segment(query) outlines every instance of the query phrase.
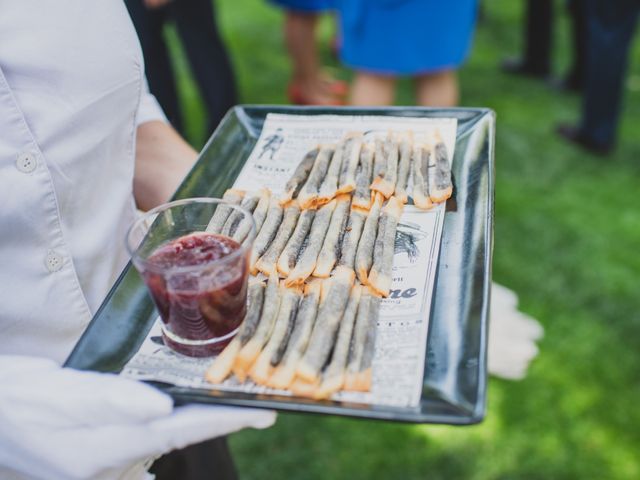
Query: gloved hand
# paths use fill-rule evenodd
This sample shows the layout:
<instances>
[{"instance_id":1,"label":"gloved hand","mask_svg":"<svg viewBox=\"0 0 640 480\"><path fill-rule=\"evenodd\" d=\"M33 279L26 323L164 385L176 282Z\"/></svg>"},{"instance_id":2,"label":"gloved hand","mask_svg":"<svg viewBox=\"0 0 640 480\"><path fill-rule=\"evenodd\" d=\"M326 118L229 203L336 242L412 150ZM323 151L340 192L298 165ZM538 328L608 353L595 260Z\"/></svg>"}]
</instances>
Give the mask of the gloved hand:
<instances>
[{"instance_id":1,"label":"gloved hand","mask_svg":"<svg viewBox=\"0 0 640 480\"><path fill-rule=\"evenodd\" d=\"M147 385L111 374L78 371L59 367L55 362L40 358L20 356L0 356L0 471L5 467L38 478L54 479L97 478L121 478L131 466L148 458L248 427L263 428L271 426L275 420L275 413L265 410L197 405L174 408L170 397Z\"/></svg>"},{"instance_id":2,"label":"gloved hand","mask_svg":"<svg viewBox=\"0 0 640 480\"><path fill-rule=\"evenodd\" d=\"M544 329L536 319L517 310L518 298L515 292L493 282L492 287L488 348L488 367L489 373L497 377L510 380L520 380L525 377L530 363L537 355L539 351L536 342L544 336Z\"/></svg>"}]
</instances>

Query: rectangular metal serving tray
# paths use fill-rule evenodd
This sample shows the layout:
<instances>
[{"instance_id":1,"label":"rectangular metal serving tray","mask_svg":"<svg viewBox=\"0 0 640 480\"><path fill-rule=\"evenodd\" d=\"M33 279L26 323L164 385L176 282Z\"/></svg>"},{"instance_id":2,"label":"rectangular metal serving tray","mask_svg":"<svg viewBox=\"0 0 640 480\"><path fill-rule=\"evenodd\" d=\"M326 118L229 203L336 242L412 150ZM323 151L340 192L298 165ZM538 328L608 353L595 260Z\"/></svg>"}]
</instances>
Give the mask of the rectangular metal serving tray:
<instances>
[{"instance_id":1,"label":"rectangular metal serving tray","mask_svg":"<svg viewBox=\"0 0 640 480\"><path fill-rule=\"evenodd\" d=\"M329 401L317 401L285 396L259 395L178 387L166 384L153 383L160 389L168 393L179 403L205 403L257 407L288 411L327 414L417 423L468 424L478 423L483 419L486 405L488 316L491 281L491 266L493 239L494 155L495 114L490 110L479 108L436 109L399 107L393 108L341 108L243 105L232 108L206 144L197 162L175 195L175 199L201 196L220 197L234 182L255 144L268 113L311 115L373 115L411 117L455 117L458 121L453 167L454 192L447 204L428 335L422 395L419 406L412 409ZM66 362L67 367L105 372L119 372L139 348L158 315L137 271L129 263L116 282Z\"/></svg>"}]
</instances>

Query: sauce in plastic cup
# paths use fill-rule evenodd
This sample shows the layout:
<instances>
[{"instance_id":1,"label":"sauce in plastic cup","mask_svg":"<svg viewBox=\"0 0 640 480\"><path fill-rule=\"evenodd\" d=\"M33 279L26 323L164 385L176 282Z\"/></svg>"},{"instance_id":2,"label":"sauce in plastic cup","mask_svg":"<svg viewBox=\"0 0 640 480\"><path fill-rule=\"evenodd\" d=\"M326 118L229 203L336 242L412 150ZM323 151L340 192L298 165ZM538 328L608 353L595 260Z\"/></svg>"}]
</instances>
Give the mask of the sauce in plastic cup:
<instances>
[{"instance_id":1,"label":"sauce in plastic cup","mask_svg":"<svg viewBox=\"0 0 640 480\"><path fill-rule=\"evenodd\" d=\"M175 351L189 356L200 357L215 355L221 351L235 335L246 314L249 255L255 235L255 225L251 213L240 207L218 199L194 198L167 203L151 210L135 221L127 234L126 242L134 264L144 280L160 314L163 338L166 345ZM219 208L229 211L229 219L237 225L243 222L247 233L245 238L233 238L209 231L209 222Z\"/></svg>"}]
</instances>

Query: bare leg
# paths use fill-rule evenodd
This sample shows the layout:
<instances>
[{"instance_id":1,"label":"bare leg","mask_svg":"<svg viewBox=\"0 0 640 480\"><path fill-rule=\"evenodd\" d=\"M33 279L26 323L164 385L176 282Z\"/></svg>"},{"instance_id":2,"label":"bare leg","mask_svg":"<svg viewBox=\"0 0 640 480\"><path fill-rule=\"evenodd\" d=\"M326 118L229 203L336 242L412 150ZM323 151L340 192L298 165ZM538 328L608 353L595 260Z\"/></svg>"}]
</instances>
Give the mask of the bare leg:
<instances>
[{"instance_id":1,"label":"bare leg","mask_svg":"<svg viewBox=\"0 0 640 480\"><path fill-rule=\"evenodd\" d=\"M391 76L385 76L362 72L357 72L352 85L351 100L351 105L362 106L370 106L377 105L382 106L394 104L396 78Z\"/></svg>"},{"instance_id":2,"label":"bare leg","mask_svg":"<svg viewBox=\"0 0 640 480\"><path fill-rule=\"evenodd\" d=\"M457 78L455 70L447 70L439 72L426 74L416 77L416 95L417 103L422 106L452 107L457 105L459 101L459 95Z\"/></svg>"},{"instance_id":3,"label":"bare leg","mask_svg":"<svg viewBox=\"0 0 640 480\"><path fill-rule=\"evenodd\" d=\"M287 11L285 21L285 42L292 61L293 75L292 84L295 85L295 90L292 94L292 99L297 103L324 104L336 104L338 99L332 93L329 83L323 79L317 49L315 36L319 15L314 13Z\"/></svg>"}]
</instances>

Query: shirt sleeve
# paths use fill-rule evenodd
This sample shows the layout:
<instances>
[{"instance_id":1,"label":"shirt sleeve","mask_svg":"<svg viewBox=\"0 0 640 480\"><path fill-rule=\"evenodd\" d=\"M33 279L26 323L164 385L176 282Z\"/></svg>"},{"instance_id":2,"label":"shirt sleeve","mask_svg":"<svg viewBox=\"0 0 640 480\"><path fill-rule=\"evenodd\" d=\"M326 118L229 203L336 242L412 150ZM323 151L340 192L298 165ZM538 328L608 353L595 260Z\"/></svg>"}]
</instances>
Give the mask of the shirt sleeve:
<instances>
[{"instance_id":1,"label":"shirt sleeve","mask_svg":"<svg viewBox=\"0 0 640 480\"><path fill-rule=\"evenodd\" d=\"M157 120L167 123L169 123L160 105L155 97L150 93L147 80L145 75L143 83L143 88L136 118L136 127L147 122Z\"/></svg>"}]
</instances>

